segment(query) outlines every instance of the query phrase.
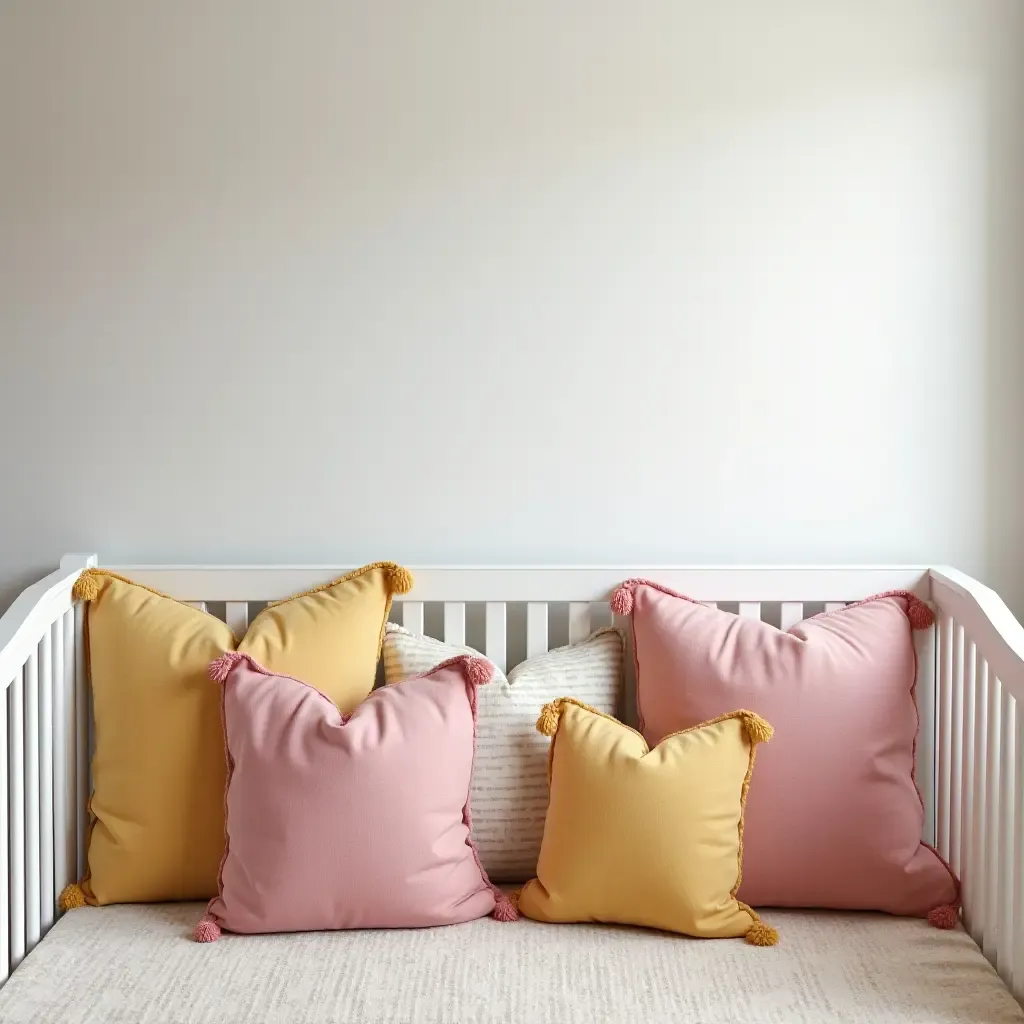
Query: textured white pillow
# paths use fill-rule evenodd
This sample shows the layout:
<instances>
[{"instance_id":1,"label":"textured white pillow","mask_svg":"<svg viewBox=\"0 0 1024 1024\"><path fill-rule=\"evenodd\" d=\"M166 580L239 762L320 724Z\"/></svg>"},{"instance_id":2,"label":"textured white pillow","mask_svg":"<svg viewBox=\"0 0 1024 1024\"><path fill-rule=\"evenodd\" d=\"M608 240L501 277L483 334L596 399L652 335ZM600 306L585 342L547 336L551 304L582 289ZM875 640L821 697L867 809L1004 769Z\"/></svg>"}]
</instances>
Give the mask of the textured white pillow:
<instances>
[{"instance_id":1,"label":"textured white pillow","mask_svg":"<svg viewBox=\"0 0 1024 1024\"><path fill-rule=\"evenodd\" d=\"M548 800L546 770L550 741L536 732L535 724L543 705L559 697L571 696L603 712L620 718L623 695L623 647L621 633L611 627L599 630L580 643L548 651L516 666L507 678L497 670L491 683L478 690L477 746L470 800L473 838L486 873L495 882L520 882L535 876ZM413 633L389 622L383 648L385 680L389 684L429 671L437 664L457 654L478 652Z\"/></svg>"}]
</instances>

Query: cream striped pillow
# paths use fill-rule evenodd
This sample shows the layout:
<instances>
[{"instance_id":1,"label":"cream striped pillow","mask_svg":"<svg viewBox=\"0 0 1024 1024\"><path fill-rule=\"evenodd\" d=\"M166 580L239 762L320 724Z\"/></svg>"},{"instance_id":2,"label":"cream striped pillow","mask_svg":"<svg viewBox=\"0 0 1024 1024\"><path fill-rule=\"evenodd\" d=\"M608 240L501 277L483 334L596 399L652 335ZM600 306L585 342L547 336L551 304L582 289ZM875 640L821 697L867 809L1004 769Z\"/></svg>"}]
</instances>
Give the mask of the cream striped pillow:
<instances>
[{"instance_id":1,"label":"cream striped pillow","mask_svg":"<svg viewBox=\"0 0 1024 1024\"><path fill-rule=\"evenodd\" d=\"M484 868L494 882L520 882L535 876L548 800L546 772L549 740L536 732L535 723L544 704L569 695L605 713L621 718L623 695L623 649L621 633L611 627L599 630L580 643L548 651L518 665L507 677L497 671L491 683L478 690L477 748L471 789L472 835ZM413 633L389 622L383 648L385 680L390 684L423 673L456 654L478 652Z\"/></svg>"}]
</instances>

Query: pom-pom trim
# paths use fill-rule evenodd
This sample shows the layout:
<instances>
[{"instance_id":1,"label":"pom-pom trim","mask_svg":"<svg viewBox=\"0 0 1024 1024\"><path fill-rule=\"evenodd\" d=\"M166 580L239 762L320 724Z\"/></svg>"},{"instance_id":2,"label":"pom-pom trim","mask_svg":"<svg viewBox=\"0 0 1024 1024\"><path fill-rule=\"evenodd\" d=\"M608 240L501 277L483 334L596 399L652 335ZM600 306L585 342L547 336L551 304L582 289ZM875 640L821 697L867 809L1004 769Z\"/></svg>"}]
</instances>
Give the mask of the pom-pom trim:
<instances>
[{"instance_id":1,"label":"pom-pom trim","mask_svg":"<svg viewBox=\"0 0 1024 1024\"><path fill-rule=\"evenodd\" d=\"M777 930L757 917L753 922L745 937L747 943L755 946L766 947L777 945L779 939L779 935Z\"/></svg>"},{"instance_id":2,"label":"pom-pom trim","mask_svg":"<svg viewBox=\"0 0 1024 1024\"><path fill-rule=\"evenodd\" d=\"M927 918L929 924L938 929L947 930L954 928L959 921L960 917L959 908L959 904L947 904L935 907L928 913Z\"/></svg>"},{"instance_id":3,"label":"pom-pom trim","mask_svg":"<svg viewBox=\"0 0 1024 1024\"><path fill-rule=\"evenodd\" d=\"M68 911L81 908L87 906L87 901L83 890L78 883L73 883L66 886L61 892L58 899L58 906L63 911Z\"/></svg>"},{"instance_id":4,"label":"pom-pom trim","mask_svg":"<svg viewBox=\"0 0 1024 1024\"><path fill-rule=\"evenodd\" d=\"M197 923L192 935L193 940L199 943L208 943L216 941L221 937L222 933L221 928L211 915L207 914Z\"/></svg>"}]
</instances>

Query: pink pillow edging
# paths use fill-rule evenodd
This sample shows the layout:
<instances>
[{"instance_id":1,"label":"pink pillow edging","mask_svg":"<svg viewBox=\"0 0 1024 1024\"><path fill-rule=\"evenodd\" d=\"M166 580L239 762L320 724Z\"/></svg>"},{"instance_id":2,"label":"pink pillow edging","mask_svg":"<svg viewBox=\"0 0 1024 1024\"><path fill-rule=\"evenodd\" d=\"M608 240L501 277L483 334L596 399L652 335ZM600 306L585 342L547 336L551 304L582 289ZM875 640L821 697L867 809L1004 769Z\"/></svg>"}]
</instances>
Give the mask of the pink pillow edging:
<instances>
[{"instance_id":1,"label":"pink pillow edging","mask_svg":"<svg viewBox=\"0 0 1024 1024\"><path fill-rule=\"evenodd\" d=\"M610 609L614 615L629 617L633 640L633 654L635 679L639 681L640 669L635 626L632 615L634 603L634 589L638 586L646 586L672 597L694 604L704 603L664 585L644 578L629 578L617 587L610 599ZM907 616L912 631L929 628L935 624L935 615L931 608L910 590L889 590L811 617L815 619L842 614L846 609L863 605L886 598L901 598L907 601ZM941 929L952 929L958 921L962 902L960 881L949 863L933 845L921 840L919 844L931 852L947 871L955 887L956 897L952 903L933 907L926 916L930 924ZM917 736L915 732L912 748L911 781L920 804L924 809L924 801L916 776ZM920 727L920 711L916 696L916 680L919 667L916 646L912 644L914 660L914 680L910 692L919 731ZM640 732L645 730L639 683L636 685L636 705Z\"/></svg>"},{"instance_id":2,"label":"pink pillow edging","mask_svg":"<svg viewBox=\"0 0 1024 1024\"><path fill-rule=\"evenodd\" d=\"M477 737L477 687L490 681L494 673L494 665L485 658L464 654L453 657L404 682L427 678L442 669L458 667L462 671L473 724L473 759L475 764ZM326 694L302 680L270 671L247 654L240 652L228 652L211 662L208 671L211 679L223 684L232 668L241 661L245 661L252 670L264 675L290 679L311 690L333 707L333 703ZM510 922L518 920L518 910L511 898L491 882L481 862L470 831L466 841L482 879L494 896L495 906L491 914L497 921ZM196 926L192 936L196 942L205 943L216 941L222 934L221 927L210 911L217 897L213 897L208 903L206 912ZM234 768L234 762L229 749L224 709L225 691L222 685L221 713L222 731L227 769L224 798L225 822L227 822L227 796ZM218 872L218 891L222 889L222 875L229 851L229 840L226 832L224 849ZM469 831L472 825L468 790L463 810L463 822ZM352 715L342 715L343 724Z\"/></svg>"}]
</instances>

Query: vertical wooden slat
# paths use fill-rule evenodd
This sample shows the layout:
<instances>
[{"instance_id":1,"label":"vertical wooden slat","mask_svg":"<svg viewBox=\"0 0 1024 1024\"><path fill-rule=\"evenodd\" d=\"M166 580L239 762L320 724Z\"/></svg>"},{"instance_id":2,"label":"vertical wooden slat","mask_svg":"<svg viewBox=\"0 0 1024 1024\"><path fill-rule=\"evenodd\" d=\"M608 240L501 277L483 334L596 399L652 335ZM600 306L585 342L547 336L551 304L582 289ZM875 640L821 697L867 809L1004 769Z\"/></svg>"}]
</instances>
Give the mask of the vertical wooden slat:
<instances>
[{"instance_id":1,"label":"vertical wooden slat","mask_svg":"<svg viewBox=\"0 0 1024 1024\"><path fill-rule=\"evenodd\" d=\"M761 618L761 607L760 602L740 602L738 608L738 613L740 617L759 621Z\"/></svg>"},{"instance_id":2,"label":"vertical wooden slat","mask_svg":"<svg viewBox=\"0 0 1024 1024\"><path fill-rule=\"evenodd\" d=\"M936 815L937 759L936 754L938 703L938 687L936 677L936 630L933 626L926 629L915 630L913 635L917 664L917 675L915 690L919 719L919 725L916 749L916 777L925 812L921 839L930 844L936 844Z\"/></svg>"},{"instance_id":3,"label":"vertical wooden slat","mask_svg":"<svg viewBox=\"0 0 1024 1024\"><path fill-rule=\"evenodd\" d=\"M67 860L67 837L66 833L67 805L66 781L67 777L66 715L64 651L64 619L58 619L51 627L53 668L52 673L53 695L53 891L56 898L70 879L66 876Z\"/></svg>"},{"instance_id":4,"label":"vertical wooden slat","mask_svg":"<svg viewBox=\"0 0 1024 1024\"><path fill-rule=\"evenodd\" d=\"M569 604L568 613L568 636L570 644L577 643L585 639L591 633L591 611L589 603L574 602Z\"/></svg>"},{"instance_id":5,"label":"vertical wooden slat","mask_svg":"<svg viewBox=\"0 0 1024 1024\"><path fill-rule=\"evenodd\" d=\"M951 842L950 821L952 724L952 641L953 623L950 616L944 614L939 621L938 640L938 704L936 846L940 854L946 859L950 859Z\"/></svg>"},{"instance_id":6,"label":"vertical wooden slat","mask_svg":"<svg viewBox=\"0 0 1024 1024\"><path fill-rule=\"evenodd\" d=\"M1001 683L994 674L989 676L988 689L987 753L986 779L985 846L986 857L984 894L985 902L985 924L983 951L988 959L995 965L1000 938L998 930L999 920L999 859L1001 836L1000 806L999 801L1002 732L1001 725Z\"/></svg>"},{"instance_id":7,"label":"vertical wooden slat","mask_svg":"<svg viewBox=\"0 0 1024 1024\"><path fill-rule=\"evenodd\" d=\"M843 602L826 602L824 608L825 612L832 612L840 610L847 606Z\"/></svg>"},{"instance_id":8,"label":"vertical wooden slat","mask_svg":"<svg viewBox=\"0 0 1024 1024\"><path fill-rule=\"evenodd\" d=\"M77 829L76 833L77 871L78 879L84 875L86 866L86 851L87 811L89 792L89 720L84 645L83 641L84 605L78 603L75 607L75 657L74 661L76 756L76 781L77 785L76 802Z\"/></svg>"},{"instance_id":9,"label":"vertical wooden slat","mask_svg":"<svg viewBox=\"0 0 1024 1024\"><path fill-rule=\"evenodd\" d=\"M40 752L40 853L39 860L40 882L40 930L44 936L53 923L55 898L54 890L53 773L53 668L51 630L47 629L39 643L40 726L39 730Z\"/></svg>"},{"instance_id":10,"label":"vertical wooden slat","mask_svg":"<svg viewBox=\"0 0 1024 1024\"><path fill-rule=\"evenodd\" d=\"M548 651L548 604L539 602L530 602L527 606L527 642L526 657L530 658Z\"/></svg>"},{"instance_id":11,"label":"vertical wooden slat","mask_svg":"<svg viewBox=\"0 0 1024 1024\"><path fill-rule=\"evenodd\" d=\"M10 885L10 964L13 971L25 956L25 843L24 736L23 675L20 670L8 688L9 746L10 750L9 771L9 838L10 846L9 863Z\"/></svg>"},{"instance_id":12,"label":"vertical wooden slat","mask_svg":"<svg viewBox=\"0 0 1024 1024\"><path fill-rule=\"evenodd\" d=\"M1015 931L1013 916L1013 889L1014 881L1013 862L1015 855L1015 833L1013 820L1016 788L1021 782L1014 777L1016 732L1015 703L1007 690L1002 687L1000 715L1000 773L999 812L1000 832L995 890L997 923L997 953L996 966L999 974L1008 986L1012 981L1014 948L1019 939Z\"/></svg>"},{"instance_id":13,"label":"vertical wooden slat","mask_svg":"<svg viewBox=\"0 0 1024 1024\"><path fill-rule=\"evenodd\" d=\"M974 767L972 842L967 877L971 908L970 918L971 934L977 943L981 946L987 923L985 918L986 898L985 872L987 861L986 839L987 831L986 819L988 714L987 693L988 689L987 664L979 648L975 647Z\"/></svg>"},{"instance_id":14,"label":"vertical wooden slat","mask_svg":"<svg viewBox=\"0 0 1024 1024\"><path fill-rule=\"evenodd\" d=\"M444 639L445 643L456 646L465 646L465 604L461 602L446 602L444 606Z\"/></svg>"},{"instance_id":15,"label":"vertical wooden slat","mask_svg":"<svg viewBox=\"0 0 1024 1024\"><path fill-rule=\"evenodd\" d=\"M403 626L412 633L423 634L424 624L424 609L423 602L413 601L405 601L402 605Z\"/></svg>"},{"instance_id":16,"label":"vertical wooden slat","mask_svg":"<svg viewBox=\"0 0 1024 1024\"><path fill-rule=\"evenodd\" d=\"M191 607L204 612L207 611L206 602L200 601L189 601L184 603Z\"/></svg>"},{"instance_id":17,"label":"vertical wooden slat","mask_svg":"<svg viewBox=\"0 0 1024 1024\"><path fill-rule=\"evenodd\" d=\"M787 631L800 622L803 618L803 604L800 602L782 602L780 612L780 627L783 631Z\"/></svg>"},{"instance_id":18,"label":"vertical wooden slat","mask_svg":"<svg viewBox=\"0 0 1024 1024\"><path fill-rule=\"evenodd\" d=\"M1013 991L1018 1000L1024 999L1024 707L1015 707L1015 766L1014 775L1017 781L1014 796L1013 830L1015 855L1012 859L1014 880L1012 901L1015 938L1013 949Z\"/></svg>"},{"instance_id":19,"label":"vertical wooden slat","mask_svg":"<svg viewBox=\"0 0 1024 1024\"><path fill-rule=\"evenodd\" d=\"M25 913L26 953L31 952L40 939L40 812L38 652L33 650L24 665L25 737Z\"/></svg>"},{"instance_id":20,"label":"vertical wooden slat","mask_svg":"<svg viewBox=\"0 0 1024 1024\"><path fill-rule=\"evenodd\" d=\"M8 764L9 754L8 713L9 689L0 690L0 984L8 978L10 966L10 924L9 913L12 900L9 888L9 867L8 858L9 842L8 799L10 794Z\"/></svg>"},{"instance_id":21,"label":"vertical wooden slat","mask_svg":"<svg viewBox=\"0 0 1024 1024\"><path fill-rule=\"evenodd\" d=\"M969 884L966 880L972 862L974 818L974 808L973 804L975 755L974 748L976 694L975 679L975 646L963 630L962 680L964 707L962 735L962 755L963 769L961 781L961 812L962 824L960 850L959 872L962 882L965 927L969 928L971 907L970 902Z\"/></svg>"},{"instance_id":22,"label":"vertical wooden slat","mask_svg":"<svg viewBox=\"0 0 1024 1024\"><path fill-rule=\"evenodd\" d=\"M248 627L248 602L226 602L225 609L225 622L232 631L236 639L240 641L245 634Z\"/></svg>"},{"instance_id":23,"label":"vertical wooden slat","mask_svg":"<svg viewBox=\"0 0 1024 1024\"><path fill-rule=\"evenodd\" d=\"M963 673L963 631L957 622L952 620L950 634L949 666L952 695L951 722L951 770L949 794L949 820L950 842L949 861L955 873L959 876L962 835L962 819L963 727L964 704Z\"/></svg>"},{"instance_id":24,"label":"vertical wooden slat","mask_svg":"<svg viewBox=\"0 0 1024 1024\"><path fill-rule=\"evenodd\" d=\"M487 602L485 612L485 651L487 658L493 662L503 673L506 669L506 606L504 602Z\"/></svg>"},{"instance_id":25,"label":"vertical wooden slat","mask_svg":"<svg viewBox=\"0 0 1024 1024\"><path fill-rule=\"evenodd\" d=\"M63 870L68 883L79 879L78 866L78 749L76 693L76 643L75 624L78 609L71 609L64 615L64 669L63 696L65 727L65 773L63 784L65 795L65 816L62 823L65 834L65 846L66 862Z\"/></svg>"}]
</instances>

